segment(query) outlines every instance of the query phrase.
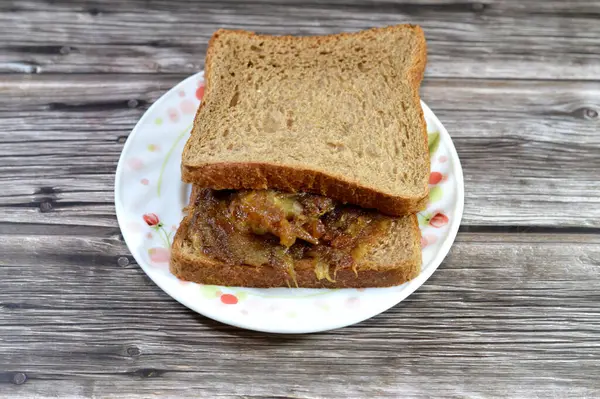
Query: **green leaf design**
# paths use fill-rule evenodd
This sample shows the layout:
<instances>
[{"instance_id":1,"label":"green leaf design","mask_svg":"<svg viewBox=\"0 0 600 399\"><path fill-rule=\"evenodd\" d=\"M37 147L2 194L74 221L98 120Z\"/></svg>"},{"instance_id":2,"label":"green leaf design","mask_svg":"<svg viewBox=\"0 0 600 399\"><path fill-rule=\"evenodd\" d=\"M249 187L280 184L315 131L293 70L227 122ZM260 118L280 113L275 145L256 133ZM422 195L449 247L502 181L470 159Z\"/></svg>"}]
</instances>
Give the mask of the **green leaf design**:
<instances>
[{"instance_id":1,"label":"green leaf design","mask_svg":"<svg viewBox=\"0 0 600 399\"><path fill-rule=\"evenodd\" d=\"M286 316L289 318L295 318L297 317L297 313L294 311L290 311L286 313Z\"/></svg>"},{"instance_id":2,"label":"green leaf design","mask_svg":"<svg viewBox=\"0 0 600 399\"><path fill-rule=\"evenodd\" d=\"M157 194L159 198L161 195L161 190L163 174L169 159L172 153L177 145L185 135L185 134L189 132L192 127L192 123L190 123L185 129L180 132L175 141L170 148L167 153L164 159L160 170L159 177L157 183Z\"/></svg>"},{"instance_id":3,"label":"green leaf design","mask_svg":"<svg viewBox=\"0 0 600 399\"><path fill-rule=\"evenodd\" d=\"M212 299L217 297L218 295L219 288L218 286L210 285L201 285L200 287L200 291L203 296L208 299Z\"/></svg>"},{"instance_id":4,"label":"green leaf design","mask_svg":"<svg viewBox=\"0 0 600 399\"><path fill-rule=\"evenodd\" d=\"M443 192L441 187L439 186L435 186L430 190L429 197L429 202L431 203L439 201L442 197Z\"/></svg>"},{"instance_id":5,"label":"green leaf design","mask_svg":"<svg viewBox=\"0 0 600 399\"><path fill-rule=\"evenodd\" d=\"M241 301L247 298L247 293L244 291L235 291L235 294L239 301Z\"/></svg>"},{"instance_id":6,"label":"green leaf design","mask_svg":"<svg viewBox=\"0 0 600 399\"><path fill-rule=\"evenodd\" d=\"M439 132L433 132L428 135L428 144L430 157L433 155L439 146L440 141L440 137Z\"/></svg>"},{"instance_id":7,"label":"green leaf design","mask_svg":"<svg viewBox=\"0 0 600 399\"><path fill-rule=\"evenodd\" d=\"M329 305L328 305L325 303L321 303L317 305L318 307L324 311L329 311L330 309Z\"/></svg>"},{"instance_id":8,"label":"green leaf design","mask_svg":"<svg viewBox=\"0 0 600 399\"><path fill-rule=\"evenodd\" d=\"M417 213L418 223L420 227L427 225L429 222L430 217L431 219L431 214L427 213Z\"/></svg>"}]
</instances>

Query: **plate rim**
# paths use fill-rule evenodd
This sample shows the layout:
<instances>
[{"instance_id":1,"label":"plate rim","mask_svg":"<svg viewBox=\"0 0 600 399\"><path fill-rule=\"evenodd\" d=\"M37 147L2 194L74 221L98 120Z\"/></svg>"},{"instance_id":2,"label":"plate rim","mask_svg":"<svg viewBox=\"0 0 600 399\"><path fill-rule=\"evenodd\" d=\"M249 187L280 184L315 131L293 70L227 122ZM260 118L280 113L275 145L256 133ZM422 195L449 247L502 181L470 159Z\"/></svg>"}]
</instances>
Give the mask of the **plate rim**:
<instances>
[{"instance_id":1,"label":"plate rim","mask_svg":"<svg viewBox=\"0 0 600 399\"><path fill-rule=\"evenodd\" d=\"M374 308L367 317L361 317L349 322L345 319L341 322L333 322L314 328L299 328L292 323L292 328L281 324L278 328L266 328L254 325L247 320L245 324L242 318L232 319L226 316L222 317L216 312L207 312L203 309L199 311L197 304L187 300L182 295L178 295L165 283L146 270L146 266L138 260L131 248L128 238L129 233L123 228L125 211L119 197L122 177L125 163L125 156L133 142L135 136L146 120L166 99L167 94L179 87L186 85L189 80L195 80L200 76L204 77L204 71L200 71L178 82L165 92L148 108L137 122L129 134L121 152L115 173L114 190L115 211L119 228L128 249L138 265L151 281L173 299L189 309L203 316L221 323L244 329L268 333L287 334L301 334L314 333L333 330L361 323L386 311L397 305L411 295L428 280L438 268L446 257L455 241L462 220L464 209L464 177L461 163L452 138L445 127L422 99L421 104L425 118L435 120L440 136L447 141L448 149L452 163L452 171L456 177L456 204L453 210L455 214L451 221L447 235L440 249L435 255L427 269L422 271L415 279L409 281L398 297L394 299L393 303Z\"/></svg>"}]
</instances>

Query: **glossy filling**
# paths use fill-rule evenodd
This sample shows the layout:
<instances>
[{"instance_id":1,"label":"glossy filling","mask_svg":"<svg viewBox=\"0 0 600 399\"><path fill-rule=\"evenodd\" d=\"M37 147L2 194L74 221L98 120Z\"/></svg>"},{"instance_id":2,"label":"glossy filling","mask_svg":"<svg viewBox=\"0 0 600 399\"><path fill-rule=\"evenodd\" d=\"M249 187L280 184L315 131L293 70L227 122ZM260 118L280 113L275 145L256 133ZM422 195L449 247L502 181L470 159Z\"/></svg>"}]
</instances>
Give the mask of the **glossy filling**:
<instances>
[{"instance_id":1,"label":"glossy filling","mask_svg":"<svg viewBox=\"0 0 600 399\"><path fill-rule=\"evenodd\" d=\"M341 268L350 268L356 271L356 265L366 254L370 245L388 230L392 218L355 206L340 204L326 197L305 193L286 193L270 190L219 191L201 188L190 209L191 219L187 238L195 248L207 256L231 265L269 266L281 268L295 284L295 268L299 262L308 262L313 268L318 279L334 280L336 271Z\"/></svg>"}]
</instances>

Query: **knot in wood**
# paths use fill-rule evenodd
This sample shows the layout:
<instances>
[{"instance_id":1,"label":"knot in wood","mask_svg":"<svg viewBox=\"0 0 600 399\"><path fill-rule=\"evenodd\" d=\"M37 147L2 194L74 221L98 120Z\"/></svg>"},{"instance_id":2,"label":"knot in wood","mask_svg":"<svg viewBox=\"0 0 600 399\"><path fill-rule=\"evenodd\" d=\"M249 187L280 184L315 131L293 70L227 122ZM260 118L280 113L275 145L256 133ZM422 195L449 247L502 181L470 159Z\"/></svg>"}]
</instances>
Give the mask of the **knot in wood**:
<instances>
[{"instance_id":1,"label":"knot in wood","mask_svg":"<svg viewBox=\"0 0 600 399\"><path fill-rule=\"evenodd\" d=\"M132 357L136 357L140 355L141 353L140 349L139 348L135 346L132 346L127 348L127 354Z\"/></svg>"},{"instance_id":2,"label":"knot in wood","mask_svg":"<svg viewBox=\"0 0 600 399\"><path fill-rule=\"evenodd\" d=\"M583 114L585 119L597 119L599 115L598 111L592 108L584 108L583 110Z\"/></svg>"},{"instance_id":3,"label":"knot in wood","mask_svg":"<svg viewBox=\"0 0 600 399\"><path fill-rule=\"evenodd\" d=\"M117 261L118 265L122 267L129 265L129 260L126 256L122 256L117 259Z\"/></svg>"},{"instance_id":4,"label":"knot in wood","mask_svg":"<svg viewBox=\"0 0 600 399\"><path fill-rule=\"evenodd\" d=\"M26 382L27 381L27 377L25 373L21 372L18 372L14 374L12 378L12 382L17 385L20 385Z\"/></svg>"},{"instance_id":5,"label":"knot in wood","mask_svg":"<svg viewBox=\"0 0 600 399\"><path fill-rule=\"evenodd\" d=\"M39 207L41 212L43 213L50 212L52 209L52 203L49 201L41 201Z\"/></svg>"}]
</instances>

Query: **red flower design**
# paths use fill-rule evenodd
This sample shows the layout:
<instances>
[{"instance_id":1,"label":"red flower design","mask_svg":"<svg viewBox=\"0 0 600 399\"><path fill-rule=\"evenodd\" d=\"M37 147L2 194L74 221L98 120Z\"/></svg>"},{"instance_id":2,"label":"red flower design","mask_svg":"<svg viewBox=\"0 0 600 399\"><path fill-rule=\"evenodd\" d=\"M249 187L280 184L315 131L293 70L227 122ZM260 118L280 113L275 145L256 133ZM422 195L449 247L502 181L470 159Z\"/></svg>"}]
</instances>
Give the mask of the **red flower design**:
<instances>
[{"instance_id":1,"label":"red flower design","mask_svg":"<svg viewBox=\"0 0 600 399\"><path fill-rule=\"evenodd\" d=\"M157 264L165 264L169 262L170 258L170 252L169 250L165 248L156 247L154 248L150 248L148 251L151 262Z\"/></svg>"},{"instance_id":2,"label":"red flower design","mask_svg":"<svg viewBox=\"0 0 600 399\"><path fill-rule=\"evenodd\" d=\"M197 99L200 100L203 98L205 89L203 85L202 85L198 87L195 94Z\"/></svg>"},{"instance_id":3,"label":"red flower design","mask_svg":"<svg viewBox=\"0 0 600 399\"><path fill-rule=\"evenodd\" d=\"M449 219L445 214L441 213L438 212L432 216L429 222L430 225L436 228L440 228L448 223Z\"/></svg>"},{"instance_id":4,"label":"red flower design","mask_svg":"<svg viewBox=\"0 0 600 399\"><path fill-rule=\"evenodd\" d=\"M222 303L230 305L233 305L238 303L238 299L235 295L229 294L225 294L221 295L220 299Z\"/></svg>"},{"instance_id":5,"label":"red flower design","mask_svg":"<svg viewBox=\"0 0 600 399\"><path fill-rule=\"evenodd\" d=\"M439 172L431 172L429 179L429 184L433 185L437 184L441 181L443 180L443 175Z\"/></svg>"},{"instance_id":6,"label":"red flower design","mask_svg":"<svg viewBox=\"0 0 600 399\"><path fill-rule=\"evenodd\" d=\"M159 224L161 222L160 221L157 215L153 213L148 213L143 215L143 219L148 225L149 226L154 226Z\"/></svg>"},{"instance_id":7,"label":"red flower design","mask_svg":"<svg viewBox=\"0 0 600 399\"><path fill-rule=\"evenodd\" d=\"M171 246L171 236L174 232L168 232L164 229L164 225L162 221L160 221L159 216L154 213L147 213L142 216L144 220L149 227L156 232L163 242L164 248L169 249ZM152 233L148 233L147 237L150 239L152 238Z\"/></svg>"}]
</instances>

